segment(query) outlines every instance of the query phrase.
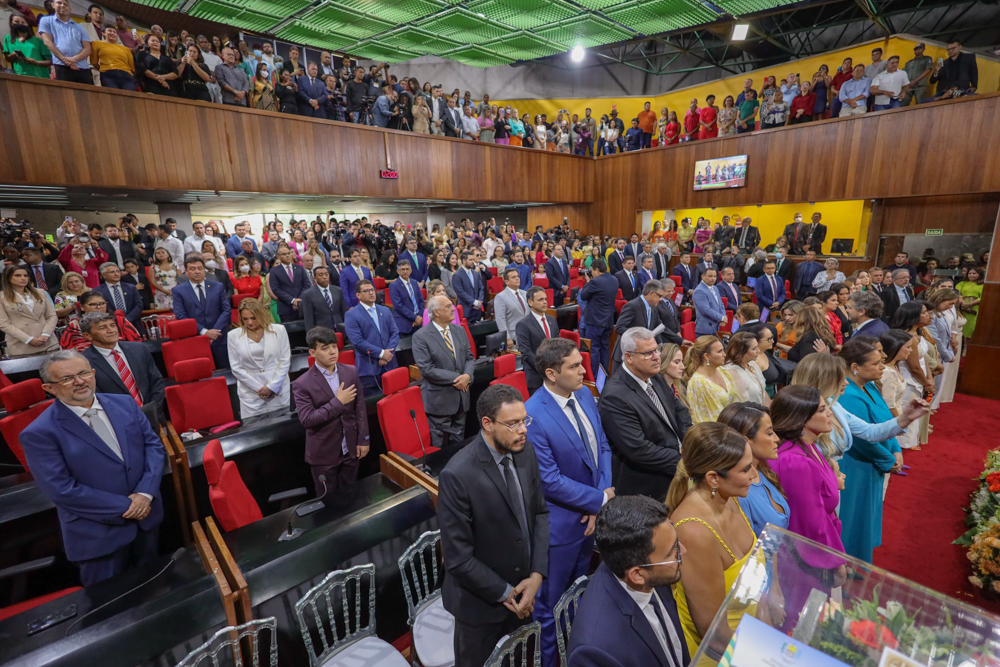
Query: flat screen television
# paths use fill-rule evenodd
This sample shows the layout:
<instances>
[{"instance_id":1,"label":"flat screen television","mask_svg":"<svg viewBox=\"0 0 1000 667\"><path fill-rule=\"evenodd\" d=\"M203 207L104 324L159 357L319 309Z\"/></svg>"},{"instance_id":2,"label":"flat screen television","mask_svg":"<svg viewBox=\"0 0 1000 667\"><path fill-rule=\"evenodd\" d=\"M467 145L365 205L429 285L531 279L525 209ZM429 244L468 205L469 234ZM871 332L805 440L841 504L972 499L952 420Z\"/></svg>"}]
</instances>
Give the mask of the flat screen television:
<instances>
[{"instance_id":1,"label":"flat screen television","mask_svg":"<svg viewBox=\"0 0 1000 667\"><path fill-rule=\"evenodd\" d=\"M741 187L745 186L747 159L746 155L735 156L696 161L694 177L694 191Z\"/></svg>"}]
</instances>

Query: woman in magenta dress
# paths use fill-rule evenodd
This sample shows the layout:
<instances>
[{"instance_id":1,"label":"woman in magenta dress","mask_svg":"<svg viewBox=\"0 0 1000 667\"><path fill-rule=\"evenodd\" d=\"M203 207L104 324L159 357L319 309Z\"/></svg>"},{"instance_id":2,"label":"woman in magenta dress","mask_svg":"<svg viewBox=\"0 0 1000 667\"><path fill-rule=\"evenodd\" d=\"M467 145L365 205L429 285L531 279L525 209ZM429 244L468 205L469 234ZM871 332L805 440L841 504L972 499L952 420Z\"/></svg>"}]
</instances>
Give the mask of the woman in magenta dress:
<instances>
[{"instance_id":1,"label":"woman in magenta dress","mask_svg":"<svg viewBox=\"0 0 1000 667\"><path fill-rule=\"evenodd\" d=\"M709 225L709 221L702 218L699 220L698 227L695 233L695 248L694 252L699 253L703 252L704 245L711 241L713 237L713 231Z\"/></svg>"}]
</instances>

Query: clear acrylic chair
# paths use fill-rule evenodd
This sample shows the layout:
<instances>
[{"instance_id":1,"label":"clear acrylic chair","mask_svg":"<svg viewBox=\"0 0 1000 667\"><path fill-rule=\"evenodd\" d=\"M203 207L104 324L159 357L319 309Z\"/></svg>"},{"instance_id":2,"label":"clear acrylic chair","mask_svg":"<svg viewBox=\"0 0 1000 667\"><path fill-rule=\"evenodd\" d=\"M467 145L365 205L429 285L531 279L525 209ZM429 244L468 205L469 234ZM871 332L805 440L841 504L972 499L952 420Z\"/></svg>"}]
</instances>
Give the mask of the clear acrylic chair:
<instances>
[{"instance_id":1,"label":"clear acrylic chair","mask_svg":"<svg viewBox=\"0 0 1000 667\"><path fill-rule=\"evenodd\" d=\"M580 600L589 582L589 577L582 576L576 579L573 583L561 597L553 609L556 625L556 635L558 651L561 665L568 665L567 652L572 623L578 610Z\"/></svg>"},{"instance_id":2,"label":"clear acrylic chair","mask_svg":"<svg viewBox=\"0 0 1000 667\"><path fill-rule=\"evenodd\" d=\"M295 603L295 612L311 666L336 665L343 667L408 667L405 658L390 644L378 638L375 633L375 568L372 563L332 572ZM320 641L318 647L312 638L315 631ZM367 584L367 596L361 595ZM326 619L324 624L324 606Z\"/></svg>"},{"instance_id":3,"label":"clear acrylic chair","mask_svg":"<svg viewBox=\"0 0 1000 667\"><path fill-rule=\"evenodd\" d=\"M276 627L276 618L269 618L253 620L238 626L230 626L218 631L205 643L190 653L178 663L177 667L197 667L203 663L214 667L231 664L235 667L244 667L244 665L259 667L260 634L262 630L269 630L269 640L268 663L269 667L278 667ZM245 662L242 655L244 647L249 647L251 658L250 662ZM220 655L226 648L231 649L222 655L220 663Z\"/></svg>"},{"instance_id":4,"label":"clear acrylic chair","mask_svg":"<svg viewBox=\"0 0 1000 667\"><path fill-rule=\"evenodd\" d=\"M540 667L540 632L541 626L539 622L534 622L523 626L513 633L502 638L486 661L484 667ZM529 649L529 643L534 647Z\"/></svg>"},{"instance_id":5,"label":"clear acrylic chair","mask_svg":"<svg viewBox=\"0 0 1000 667\"><path fill-rule=\"evenodd\" d=\"M408 622L412 629L413 646L416 660L425 667L451 667L455 664L454 647L454 617L443 608L442 593L438 585L439 563L437 547L440 542L440 530L424 532L402 555L398 560L408 611Z\"/></svg>"}]
</instances>

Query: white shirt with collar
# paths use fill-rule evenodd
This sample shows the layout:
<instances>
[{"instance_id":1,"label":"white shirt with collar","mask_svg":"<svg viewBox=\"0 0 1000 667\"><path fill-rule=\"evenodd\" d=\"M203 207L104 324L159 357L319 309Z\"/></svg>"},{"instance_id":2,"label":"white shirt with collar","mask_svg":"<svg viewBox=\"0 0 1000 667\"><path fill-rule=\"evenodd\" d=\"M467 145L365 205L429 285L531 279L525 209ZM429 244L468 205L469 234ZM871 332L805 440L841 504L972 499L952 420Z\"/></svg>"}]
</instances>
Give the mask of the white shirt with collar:
<instances>
[{"instance_id":1,"label":"white shirt with collar","mask_svg":"<svg viewBox=\"0 0 1000 667\"><path fill-rule=\"evenodd\" d=\"M118 239L112 239L108 239L115 252L115 256L117 265L118 265L119 269L124 269L124 261L122 257L121 248L120 249L121 242L120 238Z\"/></svg>"},{"instance_id":2,"label":"white shirt with collar","mask_svg":"<svg viewBox=\"0 0 1000 667\"><path fill-rule=\"evenodd\" d=\"M529 309L531 315L535 318L543 332L544 332L548 324L543 313L541 316L534 311ZM553 336L551 327L549 327L549 333L550 337Z\"/></svg>"},{"instance_id":3,"label":"white shirt with collar","mask_svg":"<svg viewBox=\"0 0 1000 667\"><path fill-rule=\"evenodd\" d=\"M208 295L207 280L203 280L199 282L189 280L196 298L200 298L203 300L207 299ZM200 335L205 335L209 329L202 328L199 332ZM199 296L198 286L202 286L202 294Z\"/></svg>"},{"instance_id":4,"label":"white shirt with collar","mask_svg":"<svg viewBox=\"0 0 1000 667\"><path fill-rule=\"evenodd\" d=\"M631 370L627 364L623 362L621 367L640 387L645 394L647 387L651 388L655 394L655 387L653 387L651 380L644 381L637 377ZM660 400L661 405L667 418L667 422L672 431L674 430L674 426L672 422L666 405Z\"/></svg>"},{"instance_id":5,"label":"white shirt with collar","mask_svg":"<svg viewBox=\"0 0 1000 667\"><path fill-rule=\"evenodd\" d=\"M669 665L673 667L682 667L681 639L677 634L676 629L670 618L657 593L654 589L648 593L634 590L623 581L615 577L632 600L637 604L658 640ZM666 625L666 631L669 635L669 645L662 626L652 606L655 602L658 606Z\"/></svg>"},{"instance_id":6,"label":"white shirt with collar","mask_svg":"<svg viewBox=\"0 0 1000 667\"><path fill-rule=\"evenodd\" d=\"M858 324L854 331L855 336L867 325L874 320L870 318Z\"/></svg>"},{"instance_id":7,"label":"white shirt with collar","mask_svg":"<svg viewBox=\"0 0 1000 667\"><path fill-rule=\"evenodd\" d=\"M222 240L216 237L205 235L200 237L192 233L184 239L183 246L185 254L193 252L201 253L204 241L209 241L215 246L217 253L221 256L223 249Z\"/></svg>"},{"instance_id":8,"label":"white shirt with collar","mask_svg":"<svg viewBox=\"0 0 1000 667\"><path fill-rule=\"evenodd\" d=\"M113 352L118 352L130 373L134 374L126 357L119 344L116 344L113 348L109 349L95 345L93 346L105 359L113 369L117 372L117 364L113 356Z\"/></svg>"}]
</instances>

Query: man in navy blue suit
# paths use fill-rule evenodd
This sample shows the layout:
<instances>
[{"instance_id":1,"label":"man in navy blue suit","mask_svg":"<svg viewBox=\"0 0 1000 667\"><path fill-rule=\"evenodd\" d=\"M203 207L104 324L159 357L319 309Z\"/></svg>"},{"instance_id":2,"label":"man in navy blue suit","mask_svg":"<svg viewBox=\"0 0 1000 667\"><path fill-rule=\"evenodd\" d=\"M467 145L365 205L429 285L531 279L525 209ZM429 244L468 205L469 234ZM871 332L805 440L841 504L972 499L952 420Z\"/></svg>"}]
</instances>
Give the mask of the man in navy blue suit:
<instances>
[{"instance_id":1,"label":"man in navy blue suit","mask_svg":"<svg viewBox=\"0 0 1000 667\"><path fill-rule=\"evenodd\" d=\"M144 328L141 321L143 306L142 298L137 289L134 285L121 282L122 272L114 262L106 262L100 266L100 273L105 282L94 289L103 294L107 302L113 306L112 310L118 310L122 311L126 319L135 326L136 330L142 332Z\"/></svg>"},{"instance_id":2,"label":"man in navy blue suit","mask_svg":"<svg viewBox=\"0 0 1000 667\"><path fill-rule=\"evenodd\" d=\"M382 394L381 376L387 371L397 368L398 363L394 353L399 341L399 333L392 315L387 307L375 304L376 291L370 280L360 280L356 286L358 305L347 311L345 319L345 328L348 339L355 349L355 364L360 378L364 384L366 396Z\"/></svg>"},{"instance_id":3,"label":"man in navy blue suit","mask_svg":"<svg viewBox=\"0 0 1000 667\"><path fill-rule=\"evenodd\" d=\"M735 273L733 268L728 266L723 268L719 272L720 279L716 284L721 296L726 299L725 306L726 310L734 312L738 309L741 303L739 288L734 281Z\"/></svg>"},{"instance_id":4,"label":"man in navy blue suit","mask_svg":"<svg viewBox=\"0 0 1000 667\"><path fill-rule=\"evenodd\" d=\"M503 273L512 268L516 270L520 278L520 289L526 291L533 286L532 279L533 272L530 266L524 261L524 249L516 248L511 256L512 262L506 266Z\"/></svg>"},{"instance_id":5,"label":"man in navy blue suit","mask_svg":"<svg viewBox=\"0 0 1000 667\"><path fill-rule=\"evenodd\" d=\"M641 261L641 265L637 271L636 276L638 280L640 291L648 281L655 280L654 259L652 254L644 255Z\"/></svg>"},{"instance_id":6,"label":"man in navy blue suit","mask_svg":"<svg viewBox=\"0 0 1000 667\"><path fill-rule=\"evenodd\" d=\"M269 278L269 285L277 300L277 309L279 318L283 321L302 319L301 294L312 286L308 275L303 267L293 263L293 255L290 248L282 247L277 254L279 262L271 270Z\"/></svg>"},{"instance_id":7,"label":"man in navy blue suit","mask_svg":"<svg viewBox=\"0 0 1000 667\"><path fill-rule=\"evenodd\" d=\"M642 245L640 242L639 235L634 233L631 236L629 243L625 244L624 249L624 253L626 256L630 256L637 260L642 251Z\"/></svg>"},{"instance_id":8,"label":"man in navy blue suit","mask_svg":"<svg viewBox=\"0 0 1000 667\"><path fill-rule=\"evenodd\" d=\"M400 259L397 263L397 270L398 278L388 287L393 309L393 317L400 335L411 335L416 327L422 326L423 312L425 302L420 290L419 284L411 277L412 273L410 261L406 259Z\"/></svg>"},{"instance_id":9,"label":"man in navy blue suit","mask_svg":"<svg viewBox=\"0 0 1000 667\"><path fill-rule=\"evenodd\" d=\"M159 486L166 456L162 443L131 395L95 394L96 378L88 361L74 349L52 353L39 368L43 388L56 399L19 437L36 484L57 509L66 557L79 566L82 584L86 587L156 558L158 551L158 529L164 515Z\"/></svg>"},{"instance_id":10,"label":"man in navy blue suit","mask_svg":"<svg viewBox=\"0 0 1000 667\"><path fill-rule=\"evenodd\" d=\"M613 326L615 313L615 303L619 284L616 278L607 272L607 264L599 258L592 261L590 278L578 294L578 300L586 305L583 311L581 327L581 336L586 335L591 341L591 361L593 376L597 377L599 367L603 367L606 372L610 372L610 336Z\"/></svg>"},{"instance_id":11,"label":"man in navy blue suit","mask_svg":"<svg viewBox=\"0 0 1000 667\"><path fill-rule=\"evenodd\" d=\"M618 238L615 242L615 249L607 255L607 264L609 268L609 272L612 276L622 269L625 255L624 250L626 242L624 238Z\"/></svg>"},{"instance_id":12,"label":"man in navy blue suit","mask_svg":"<svg viewBox=\"0 0 1000 667\"><path fill-rule=\"evenodd\" d=\"M570 279L569 270L569 262L566 261L564 247L560 244L555 244L552 255L545 264L544 271L549 282L549 287L553 290L555 306L562 305L565 298L569 296L569 283Z\"/></svg>"},{"instance_id":13,"label":"man in navy blue suit","mask_svg":"<svg viewBox=\"0 0 1000 667\"><path fill-rule=\"evenodd\" d=\"M347 310L358 304L356 289L358 282L362 280L372 280L372 274L371 270L361 265L360 251L356 248L349 250L349 255L350 264L346 266L340 271L339 281Z\"/></svg>"},{"instance_id":14,"label":"man in navy blue suit","mask_svg":"<svg viewBox=\"0 0 1000 667\"><path fill-rule=\"evenodd\" d=\"M205 280L206 271L203 259L194 253L185 258L185 270L188 280L175 286L172 291L174 312L176 320L195 319L197 323L199 334L209 337L216 368L228 368L229 364L226 333L231 323L232 304L220 282Z\"/></svg>"},{"instance_id":15,"label":"man in navy blue suit","mask_svg":"<svg viewBox=\"0 0 1000 667\"><path fill-rule=\"evenodd\" d=\"M326 105L328 94L326 84L318 78L318 68L315 62L310 62L307 69L308 76L297 76L297 92L296 96L300 115L317 118L326 118Z\"/></svg>"},{"instance_id":16,"label":"man in navy blue suit","mask_svg":"<svg viewBox=\"0 0 1000 667\"><path fill-rule=\"evenodd\" d=\"M406 249L399 252L398 260L408 259L411 264L412 278L418 283L420 287L424 287L427 279L427 261L425 255L417 251L417 241L415 237L410 236L405 239Z\"/></svg>"},{"instance_id":17,"label":"man in navy blue suit","mask_svg":"<svg viewBox=\"0 0 1000 667\"><path fill-rule=\"evenodd\" d=\"M622 293L622 298L628 302L639 296L641 291L638 279L633 271L635 264L635 259L627 254L623 262L623 269L615 274L617 280Z\"/></svg>"},{"instance_id":18,"label":"man in navy blue suit","mask_svg":"<svg viewBox=\"0 0 1000 667\"><path fill-rule=\"evenodd\" d=\"M672 270L671 275L681 277L681 287L686 298L690 298L691 294L697 285L697 277L694 270L690 265L691 254L687 252L682 252L679 257L679 264Z\"/></svg>"},{"instance_id":19,"label":"man in navy blue suit","mask_svg":"<svg viewBox=\"0 0 1000 667\"><path fill-rule=\"evenodd\" d=\"M235 225L235 234L229 238L226 244L227 257L234 258L243 252L242 243L244 239L249 239L251 243L253 252L257 252L258 250L256 243L253 239L249 237L249 224L242 222Z\"/></svg>"},{"instance_id":20,"label":"man in navy blue suit","mask_svg":"<svg viewBox=\"0 0 1000 667\"><path fill-rule=\"evenodd\" d=\"M775 262L768 260L764 266L764 275L756 279L754 290L758 305L762 308L766 308L773 312L777 312L786 299L784 280L775 275L776 267Z\"/></svg>"},{"instance_id":21,"label":"man in navy blue suit","mask_svg":"<svg viewBox=\"0 0 1000 667\"><path fill-rule=\"evenodd\" d=\"M528 437L535 448L545 498L548 506L550 531L548 573L536 598L533 618L542 624L541 650L543 667L557 667L556 627L553 612L554 605L577 578L588 573L593 547L594 522L600 509L615 494L611 484L611 453L592 392L582 386L585 373L582 356L572 340L553 338L544 341L535 353L535 365L544 376L544 388L536 392L524 405L532 421L528 428Z\"/></svg>"},{"instance_id":22,"label":"man in navy blue suit","mask_svg":"<svg viewBox=\"0 0 1000 667\"><path fill-rule=\"evenodd\" d=\"M574 620L568 648L568 667L684 667L690 659L671 587L681 579L681 560L686 551L668 517L668 509L663 503L642 495L618 496L606 503L598 515L595 530L595 539L603 561L591 577Z\"/></svg>"},{"instance_id":23,"label":"man in navy blue suit","mask_svg":"<svg viewBox=\"0 0 1000 667\"><path fill-rule=\"evenodd\" d=\"M482 318L485 295L485 288L480 272L476 270L474 253L470 251L463 251L460 257L462 265L454 274L452 278L452 285L457 295L458 305L462 306L464 316L470 325Z\"/></svg>"}]
</instances>

